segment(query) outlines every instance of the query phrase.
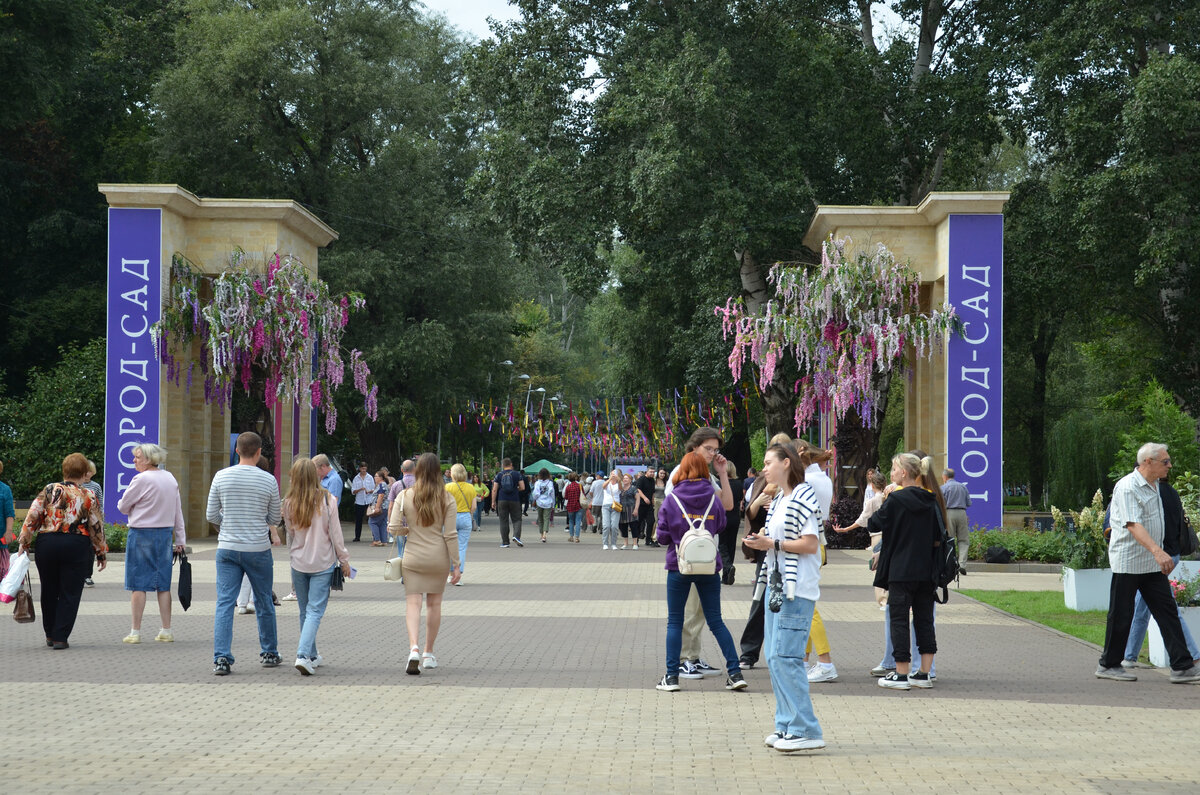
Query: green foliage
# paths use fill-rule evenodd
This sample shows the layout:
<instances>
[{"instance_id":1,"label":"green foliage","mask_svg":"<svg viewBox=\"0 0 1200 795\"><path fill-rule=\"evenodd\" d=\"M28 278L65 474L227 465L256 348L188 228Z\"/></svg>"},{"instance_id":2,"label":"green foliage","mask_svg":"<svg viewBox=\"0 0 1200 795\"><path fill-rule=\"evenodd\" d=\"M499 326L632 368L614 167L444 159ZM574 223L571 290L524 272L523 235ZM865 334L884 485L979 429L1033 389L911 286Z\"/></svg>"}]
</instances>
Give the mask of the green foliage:
<instances>
[{"instance_id":1,"label":"green foliage","mask_svg":"<svg viewBox=\"0 0 1200 795\"><path fill-rule=\"evenodd\" d=\"M1062 533L1065 540L1063 548L1063 566L1078 570L1087 569L1103 569L1109 566L1108 545L1103 532L1104 527L1105 507L1102 492L1097 488L1090 505L1079 511L1069 511L1074 521L1074 531L1069 531L1061 510L1051 507L1056 532Z\"/></svg>"},{"instance_id":2,"label":"green foliage","mask_svg":"<svg viewBox=\"0 0 1200 795\"><path fill-rule=\"evenodd\" d=\"M751 466L753 466L756 470L761 469L764 459L768 441L765 429L760 429L751 434L749 441Z\"/></svg>"},{"instance_id":3,"label":"green foliage","mask_svg":"<svg viewBox=\"0 0 1200 795\"><path fill-rule=\"evenodd\" d=\"M1115 480L1127 474L1137 465L1136 452L1146 442L1155 442L1167 445L1170 458L1180 466L1189 466L1200 461L1200 453L1196 441L1197 426L1195 421L1181 409L1173 396L1154 380L1140 394L1134 410L1140 419L1129 431L1121 435L1121 445L1109 470L1109 477Z\"/></svg>"},{"instance_id":4,"label":"green foliage","mask_svg":"<svg viewBox=\"0 0 1200 795\"><path fill-rule=\"evenodd\" d=\"M94 462L102 473L104 438L105 350L103 340L94 340L82 346L61 349L59 363L47 371L36 369L30 373L28 393L21 399L0 397L0 459L5 461L5 480L9 482L17 499L31 499L49 482L62 480L61 462L69 453L80 452Z\"/></svg>"},{"instance_id":5,"label":"green foliage","mask_svg":"<svg viewBox=\"0 0 1200 795\"><path fill-rule=\"evenodd\" d=\"M115 524L105 523L105 539L110 552L125 552L128 533L128 526L124 524Z\"/></svg>"},{"instance_id":6,"label":"green foliage","mask_svg":"<svg viewBox=\"0 0 1200 795\"><path fill-rule=\"evenodd\" d=\"M973 528L970 534L969 559L983 561L985 552L989 547L998 546L1008 550L1016 561L1027 561L1045 563L1061 563L1064 556L1064 548L1067 542L1065 534L1058 531L1040 532L1033 528L1003 529L986 529Z\"/></svg>"},{"instance_id":7,"label":"green foliage","mask_svg":"<svg viewBox=\"0 0 1200 795\"><path fill-rule=\"evenodd\" d=\"M1186 470L1181 473L1172 473L1170 479L1171 484L1176 490L1180 497L1185 517L1194 529L1200 526L1200 475L1190 470Z\"/></svg>"}]
</instances>

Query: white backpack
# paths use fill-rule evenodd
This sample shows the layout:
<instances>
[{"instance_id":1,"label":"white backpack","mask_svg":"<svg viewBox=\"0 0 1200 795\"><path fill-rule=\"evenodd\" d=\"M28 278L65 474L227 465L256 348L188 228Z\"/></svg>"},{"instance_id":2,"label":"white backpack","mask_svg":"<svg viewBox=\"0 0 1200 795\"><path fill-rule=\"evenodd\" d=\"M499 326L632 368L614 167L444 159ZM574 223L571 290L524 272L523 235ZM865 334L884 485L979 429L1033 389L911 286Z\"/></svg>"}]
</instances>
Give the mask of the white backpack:
<instances>
[{"instance_id":1,"label":"white backpack","mask_svg":"<svg viewBox=\"0 0 1200 795\"><path fill-rule=\"evenodd\" d=\"M715 574L717 549L713 536L704 525L706 518L714 503L716 495L715 491L706 509L697 519L690 518L683 506L673 492L671 496L679 507L686 522L690 525L690 529L685 532L676 548L679 573L685 575L706 575Z\"/></svg>"}]
</instances>

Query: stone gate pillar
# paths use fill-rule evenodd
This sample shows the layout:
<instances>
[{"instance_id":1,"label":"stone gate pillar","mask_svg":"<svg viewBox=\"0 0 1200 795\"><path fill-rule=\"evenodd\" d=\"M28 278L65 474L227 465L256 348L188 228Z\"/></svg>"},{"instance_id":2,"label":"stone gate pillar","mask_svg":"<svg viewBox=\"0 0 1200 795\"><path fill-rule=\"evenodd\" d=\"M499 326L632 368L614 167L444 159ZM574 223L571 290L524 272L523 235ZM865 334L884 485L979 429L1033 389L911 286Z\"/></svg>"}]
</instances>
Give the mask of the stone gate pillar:
<instances>
[{"instance_id":1,"label":"stone gate pillar","mask_svg":"<svg viewBox=\"0 0 1200 795\"><path fill-rule=\"evenodd\" d=\"M932 192L916 207L820 206L802 242L816 252L828 236L851 238L850 251L883 243L901 263L906 261L920 274L922 310L948 300L964 324L964 336L952 336L945 355L917 359L906 389L904 437L906 448L926 450L942 466L952 467L973 496L968 522L988 527L1002 526L1003 480L1002 473L1003 207L1010 194L1006 192Z\"/></svg>"},{"instance_id":2,"label":"stone gate pillar","mask_svg":"<svg viewBox=\"0 0 1200 795\"><path fill-rule=\"evenodd\" d=\"M169 451L165 468L174 474L180 485L188 537L208 536L211 529L204 516L211 475L229 463L229 413L205 402L201 382L189 389L184 376L178 385L168 380L155 355L149 329L160 318L163 300L168 294L172 255L180 253L205 273L220 273L237 247L263 263L276 253L295 255L315 277L318 271L318 250L337 238L337 233L293 200L200 198L176 185L100 184L109 205L105 451L103 481L106 521L123 523L128 519L117 510L117 503L135 473L130 448L140 442L157 442ZM272 407L276 445L273 471L283 488L293 455L316 453L314 413L291 401ZM199 342L193 345L192 357L199 356Z\"/></svg>"}]
</instances>

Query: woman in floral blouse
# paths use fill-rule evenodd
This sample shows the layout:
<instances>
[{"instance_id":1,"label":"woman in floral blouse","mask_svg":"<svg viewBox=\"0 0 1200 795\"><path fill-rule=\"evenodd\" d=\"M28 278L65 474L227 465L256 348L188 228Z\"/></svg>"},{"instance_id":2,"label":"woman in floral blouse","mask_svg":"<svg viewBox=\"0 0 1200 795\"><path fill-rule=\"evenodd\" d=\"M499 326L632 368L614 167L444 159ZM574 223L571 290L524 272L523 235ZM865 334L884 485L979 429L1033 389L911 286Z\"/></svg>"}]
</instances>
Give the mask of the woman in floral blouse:
<instances>
[{"instance_id":1,"label":"woman in floral blouse","mask_svg":"<svg viewBox=\"0 0 1200 795\"><path fill-rule=\"evenodd\" d=\"M68 649L68 638L74 626L85 579L91 574L93 556L100 572L106 567L107 548L99 502L91 492L80 485L88 474L88 461L81 453L71 453L62 462L63 481L49 484L40 492L27 513L19 538L20 550L27 551L36 542L36 563L42 588L41 599L42 619L47 645L55 649Z\"/></svg>"}]
</instances>

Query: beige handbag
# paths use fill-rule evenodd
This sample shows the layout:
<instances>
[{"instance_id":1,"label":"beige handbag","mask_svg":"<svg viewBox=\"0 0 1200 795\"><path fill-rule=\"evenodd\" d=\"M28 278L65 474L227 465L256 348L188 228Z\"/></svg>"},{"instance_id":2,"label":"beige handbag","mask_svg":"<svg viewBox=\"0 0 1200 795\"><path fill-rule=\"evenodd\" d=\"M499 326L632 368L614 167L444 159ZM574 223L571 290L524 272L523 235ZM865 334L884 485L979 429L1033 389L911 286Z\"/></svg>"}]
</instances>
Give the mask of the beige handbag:
<instances>
[{"instance_id":1,"label":"beige handbag","mask_svg":"<svg viewBox=\"0 0 1200 795\"><path fill-rule=\"evenodd\" d=\"M385 563L384 579L387 581L403 581L402 574L403 556L388 559Z\"/></svg>"}]
</instances>

